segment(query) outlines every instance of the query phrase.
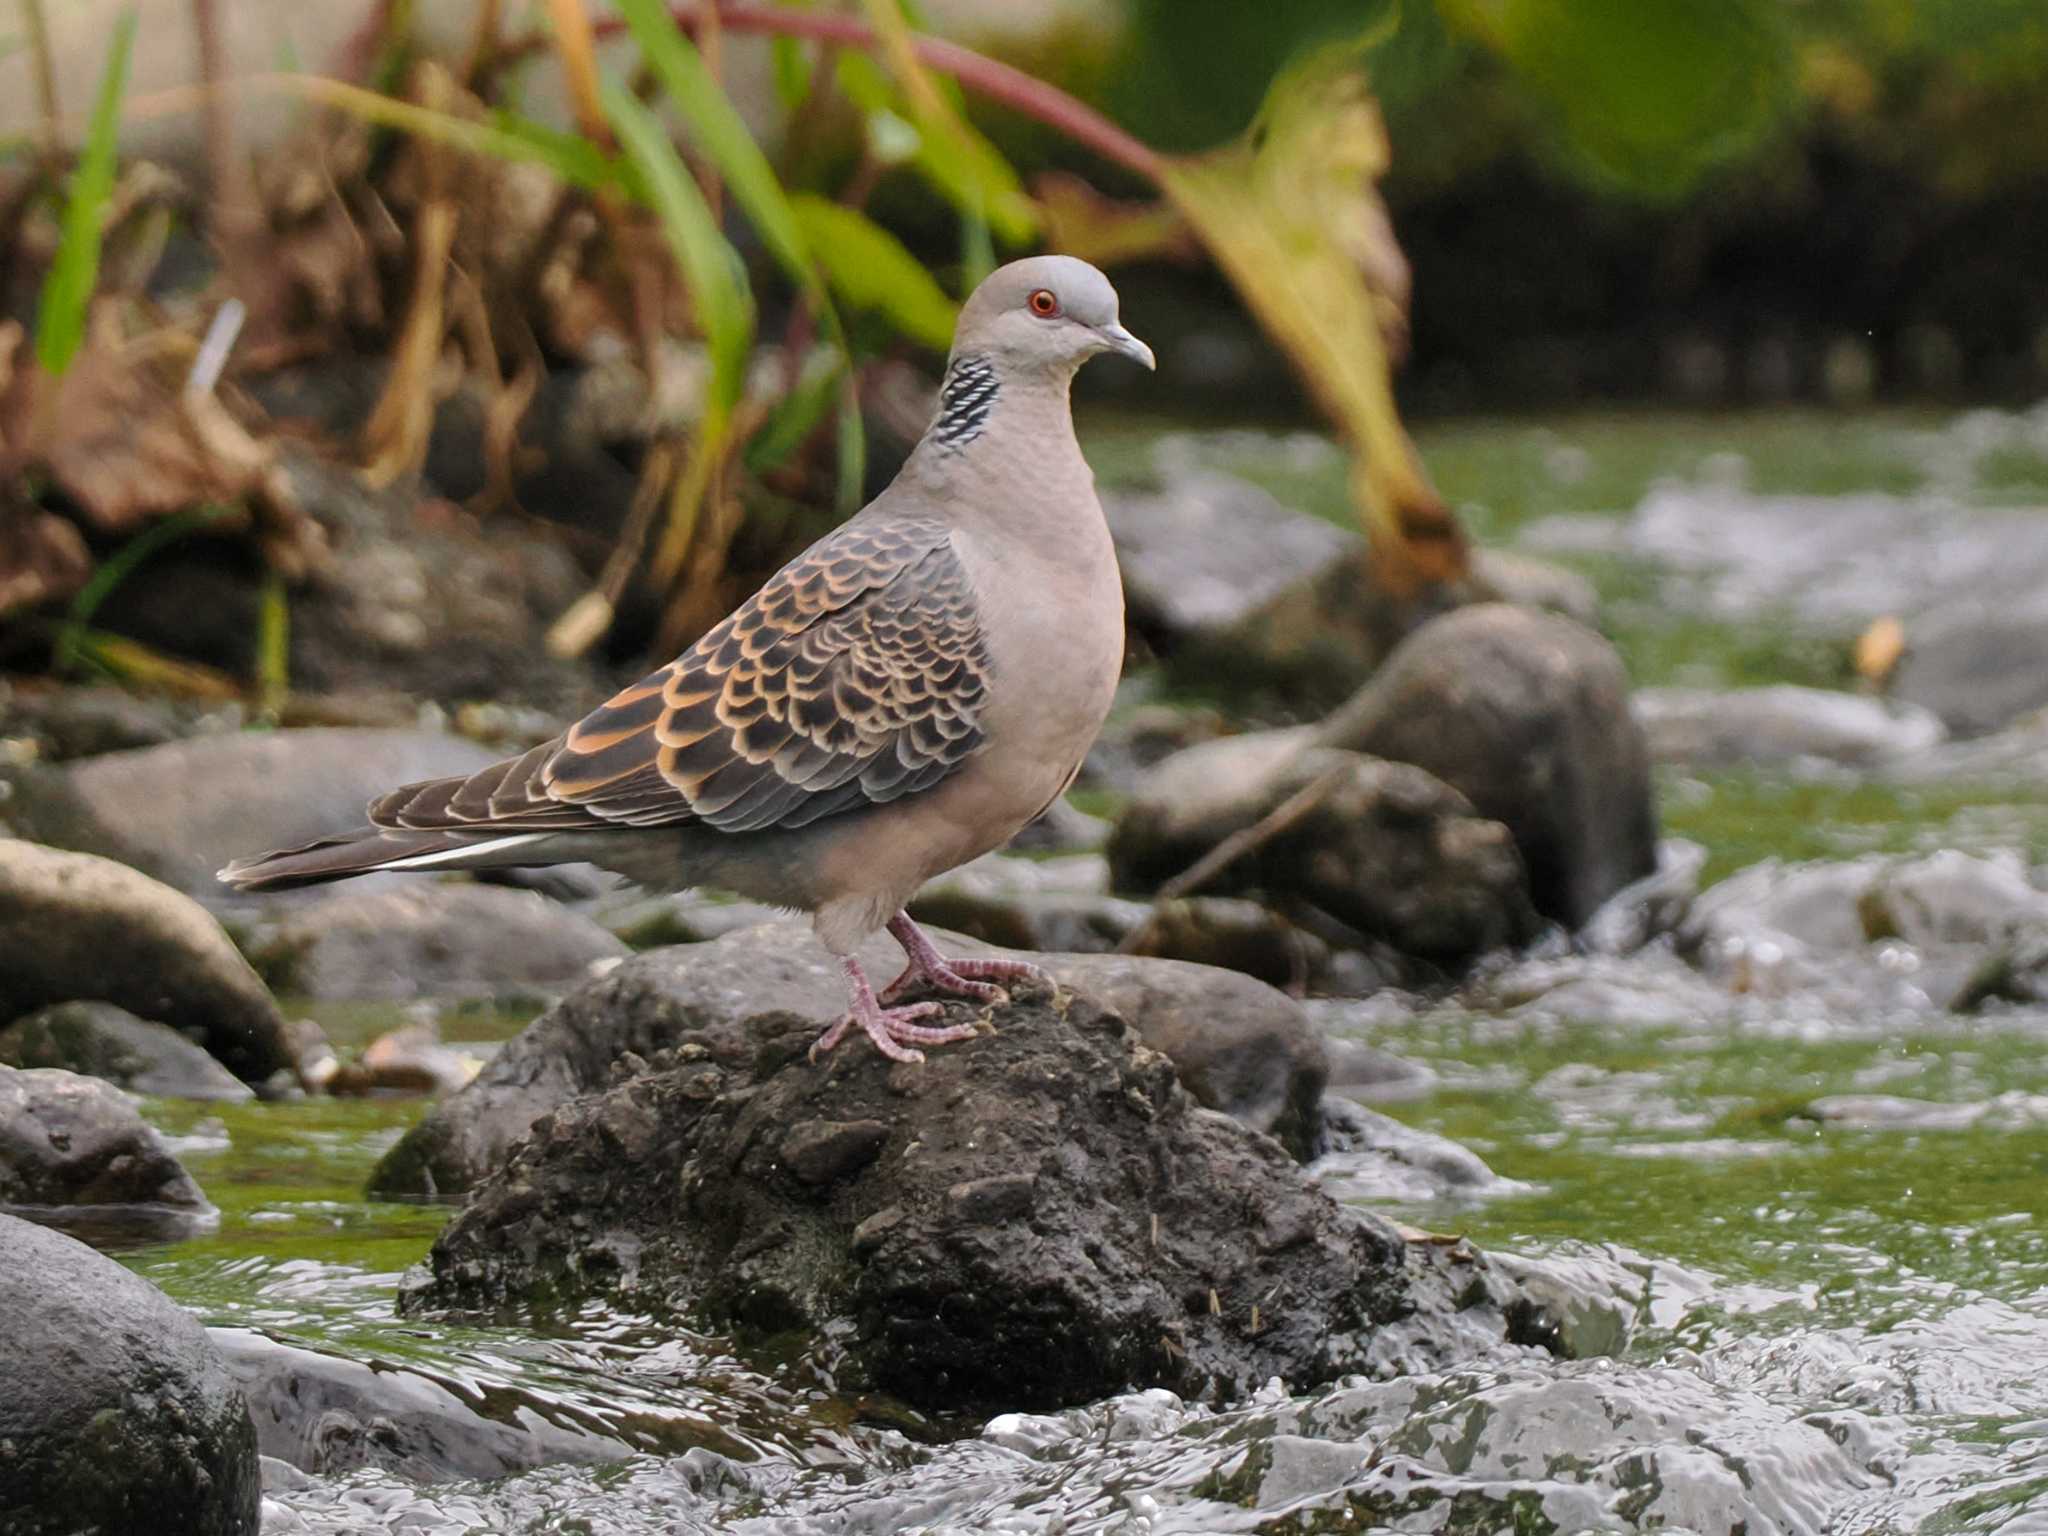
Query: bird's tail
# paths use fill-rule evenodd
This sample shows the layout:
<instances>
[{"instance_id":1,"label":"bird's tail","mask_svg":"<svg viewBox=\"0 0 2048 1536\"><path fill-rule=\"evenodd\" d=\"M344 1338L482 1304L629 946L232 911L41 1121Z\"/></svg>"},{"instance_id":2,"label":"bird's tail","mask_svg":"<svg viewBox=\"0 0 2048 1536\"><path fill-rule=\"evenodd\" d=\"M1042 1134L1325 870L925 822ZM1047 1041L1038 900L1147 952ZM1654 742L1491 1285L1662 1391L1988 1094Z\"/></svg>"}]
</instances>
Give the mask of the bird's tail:
<instances>
[{"instance_id":1,"label":"bird's tail","mask_svg":"<svg viewBox=\"0 0 2048 1536\"><path fill-rule=\"evenodd\" d=\"M371 872L474 869L553 862L533 846L551 839L552 832L500 834L438 830L392 830L369 827L331 836L300 847L233 861L218 873L218 879L239 890L259 891L285 889L333 881Z\"/></svg>"}]
</instances>

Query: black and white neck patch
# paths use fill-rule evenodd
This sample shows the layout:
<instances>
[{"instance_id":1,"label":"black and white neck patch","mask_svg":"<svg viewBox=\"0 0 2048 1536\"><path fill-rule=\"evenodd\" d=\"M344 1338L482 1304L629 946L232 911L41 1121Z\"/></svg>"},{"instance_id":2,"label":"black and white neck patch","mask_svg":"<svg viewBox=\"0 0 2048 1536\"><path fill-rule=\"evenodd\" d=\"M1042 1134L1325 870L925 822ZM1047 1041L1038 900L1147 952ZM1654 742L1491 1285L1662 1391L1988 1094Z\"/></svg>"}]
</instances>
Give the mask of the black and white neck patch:
<instances>
[{"instance_id":1,"label":"black and white neck patch","mask_svg":"<svg viewBox=\"0 0 2048 1536\"><path fill-rule=\"evenodd\" d=\"M941 388L939 413L929 433L942 448L957 450L981 434L1000 390L993 366L985 357L969 356L956 359L949 369Z\"/></svg>"}]
</instances>

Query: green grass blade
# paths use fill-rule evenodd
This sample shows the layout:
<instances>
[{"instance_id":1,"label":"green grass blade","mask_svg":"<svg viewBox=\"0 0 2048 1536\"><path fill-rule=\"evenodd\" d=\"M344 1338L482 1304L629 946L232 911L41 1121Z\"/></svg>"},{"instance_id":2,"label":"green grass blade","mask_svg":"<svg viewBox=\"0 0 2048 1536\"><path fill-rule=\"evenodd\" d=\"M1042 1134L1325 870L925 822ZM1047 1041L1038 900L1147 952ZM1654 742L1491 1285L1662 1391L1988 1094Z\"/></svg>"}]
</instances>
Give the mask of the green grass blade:
<instances>
[{"instance_id":1,"label":"green grass blade","mask_svg":"<svg viewBox=\"0 0 2048 1536\"><path fill-rule=\"evenodd\" d=\"M779 265L802 291L822 299L824 286L800 224L774 170L738 112L660 0L616 0L647 64L665 88L669 101L688 124L693 140L721 175Z\"/></svg>"},{"instance_id":2,"label":"green grass blade","mask_svg":"<svg viewBox=\"0 0 2048 1536\"><path fill-rule=\"evenodd\" d=\"M813 194L799 193L791 197L793 209L835 292L850 308L879 311L907 336L942 353L950 347L958 309L927 270L894 235L858 210Z\"/></svg>"},{"instance_id":3,"label":"green grass blade","mask_svg":"<svg viewBox=\"0 0 2048 1536\"><path fill-rule=\"evenodd\" d=\"M602 102L623 150L640 175L647 198L661 220L662 230L687 284L711 358L713 373L709 409L715 410L721 428L740 396L754 324L753 306L741 260L724 236L702 193L654 113L613 81L604 83Z\"/></svg>"},{"instance_id":4,"label":"green grass blade","mask_svg":"<svg viewBox=\"0 0 2048 1536\"><path fill-rule=\"evenodd\" d=\"M37 323L37 359L44 372L52 378L62 375L72 362L84 335L87 309L97 282L105 208L114 187L121 110L138 16L131 7L118 18L84 150L71 182L56 258L41 290Z\"/></svg>"},{"instance_id":5,"label":"green grass blade","mask_svg":"<svg viewBox=\"0 0 2048 1536\"><path fill-rule=\"evenodd\" d=\"M839 400L845 364L843 352L828 364L817 362L806 368L793 389L776 406L758 431L749 438L743 460L749 470L760 474L782 465L812 434Z\"/></svg>"},{"instance_id":6,"label":"green grass blade","mask_svg":"<svg viewBox=\"0 0 2048 1536\"><path fill-rule=\"evenodd\" d=\"M54 647L53 670L60 672L74 671L81 659L80 638L88 631L99 608L118 586L159 550L230 514L234 508L221 504L208 504L158 521L131 538L100 563L96 570L71 600Z\"/></svg>"}]
</instances>

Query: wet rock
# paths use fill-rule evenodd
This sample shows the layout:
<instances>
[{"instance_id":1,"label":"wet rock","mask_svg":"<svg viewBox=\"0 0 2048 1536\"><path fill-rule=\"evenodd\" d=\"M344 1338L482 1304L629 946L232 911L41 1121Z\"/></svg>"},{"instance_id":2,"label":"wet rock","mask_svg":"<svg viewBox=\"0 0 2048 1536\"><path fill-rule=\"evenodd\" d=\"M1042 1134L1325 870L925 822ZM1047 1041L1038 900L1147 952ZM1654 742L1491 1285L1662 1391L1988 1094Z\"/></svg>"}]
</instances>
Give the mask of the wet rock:
<instances>
[{"instance_id":1,"label":"wet rock","mask_svg":"<svg viewBox=\"0 0 2048 1536\"><path fill-rule=\"evenodd\" d=\"M1703 846L1685 839L1665 838L1657 844L1657 869L1612 894L1587 920L1577 936L1579 944L1589 952L1612 955L1629 954L1678 928L1684 921L1698 892L1708 853Z\"/></svg>"},{"instance_id":2,"label":"wet rock","mask_svg":"<svg viewBox=\"0 0 2048 1536\"><path fill-rule=\"evenodd\" d=\"M23 1069L58 1069L107 1081L133 1093L170 1098L236 1101L252 1098L252 1090L182 1034L108 1003L72 1002L41 1009L0 1030L0 1065Z\"/></svg>"},{"instance_id":3,"label":"wet rock","mask_svg":"<svg viewBox=\"0 0 2048 1536\"><path fill-rule=\"evenodd\" d=\"M658 1415L643 1405L609 1414L585 1404L567 1412L562 1405L510 1383L479 1384L400 1361L350 1358L280 1340L254 1330L215 1328L209 1336L247 1403L261 1455L303 1472L333 1478L376 1467L415 1483L496 1478L542 1465L615 1462L636 1454L680 1453L704 1445L729 1454L746 1454L730 1435L692 1414Z\"/></svg>"},{"instance_id":4,"label":"wet rock","mask_svg":"<svg viewBox=\"0 0 2048 1536\"><path fill-rule=\"evenodd\" d=\"M0 818L37 842L102 855L133 866L214 907L246 902L219 884L214 875L230 858L304 842L362 821L369 800L400 783L476 769L497 755L461 738L423 731L315 728L303 730L209 736L131 752L114 753L54 769L31 769L15 778L12 796L0 802Z\"/></svg>"},{"instance_id":5,"label":"wet rock","mask_svg":"<svg viewBox=\"0 0 2048 1536\"><path fill-rule=\"evenodd\" d=\"M154 1129L143 1120L128 1097L105 1081L57 1070L20 1070L0 1065L0 1206L57 1208L93 1206L154 1207L188 1215L210 1215L212 1207Z\"/></svg>"},{"instance_id":6,"label":"wet rock","mask_svg":"<svg viewBox=\"0 0 2048 1536\"><path fill-rule=\"evenodd\" d=\"M625 956L628 946L589 918L535 892L462 881L416 880L379 889L337 888L244 929L242 948L278 990L322 1000L408 1001L423 998L523 999L556 995L590 977L592 964Z\"/></svg>"},{"instance_id":7,"label":"wet rock","mask_svg":"<svg viewBox=\"0 0 2048 1536\"><path fill-rule=\"evenodd\" d=\"M118 862L0 838L0 1018L11 1020L52 1004L82 1000L106 1001L190 1035L240 1079L254 1084L295 1063L282 1018L268 991L210 914L187 897Z\"/></svg>"},{"instance_id":8,"label":"wet rock","mask_svg":"<svg viewBox=\"0 0 2048 1536\"><path fill-rule=\"evenodd\" d=\"M1305 1179L1275 1143L1192 1103L1164 1057L1144 1047L1121 1019L1079 994L1056 1004L1039 994L998 1010L995 1030L906 1070L858 1048L810 1064L811 1020L785 1019L743 1063L692 1057L556 1109L448 1227L400 1299L404 1311L572 1305L595 1293L631 1306L704 1317L749 1338L800 1331L840 1356L839 1370L926 1407L1047 1407L1090 1400L1129 1385L1164 1385L1192 1395L1237 1395L1275 1374L1304 1385L1364 1367L1380 1331L1400 1324L1405 1348L1419 1358L1464 1350L1457 1312L1509 1303L1483 1258L1418 1255L1387 1226L1337 1205ZM845 1156L829 1185L784 1161L787 1140L810 1120L885 1125L873 1157ZM840 1131L841 1143L864 1155L866 1135Z\"/></svg>"},{"instance_id":9,"label":"wet rock","mask_svg":"<svg viewBox=\"0 0 2048 1536\"><path fill-rule=\"evenodd\" d=\"M1933 748L1945 740L1948 731L1937 714L1913 704L1815 688L1783 685L1722 691L1680 688L1642 689L1633 696L1632 705L1654 761L1700 768L1758 764L1868 768L1893 763Z\"/></svg>"},{"instance_id":10,"label":"wet rock","mask_svg":"<svg viewBox=\"0 0 2048 1536\"><path fill-rule=\"evenodd\" d=\"M718 940L639 955L565 998L492 1056L470 1085L435 1107L382 1161L370 1181L375 1194L435 1198L459 1194L500 1164L543 1114L612 1082L615 1065L680 1050L724 1071L752 1062L764 1032L791 1018L807 1020L814 1033L845 1009L844 981L838 967L802 922L785 919L730 933ZM1321 1083L1320 1052L1298 1004L1272 988L1227 972L1138 956L1029 955L1076 991L1097 987L1110 992L1149 1041L1187 1053L1197 1094L1216 1093L1211 1107L1242 1113L1256 1128L1287 1136L1304 1149ZM876 936L859 953L871 977L893 976L903 963L899 949L885 936ZM947 933L938 940L947 953L969 955L1007 952ZM1228 1005L1211 1011L1200 1006L1205 989Z\"/></svg>"},{"instance_id":11,"label":"wet rock","mask_svg":"<svg viewBox=\"0 0 2048 1536\"><path fill-rule=\"evenodd\" d=\"M1627 676L1611 644L1565 617L1485 603L1433 620L1406 640L1353 699L1316 729L1315 742L1422 767L1464 795L1478 813L1507 825L1527 867L1530 895L1541 914L1576 929L1612 894L1656 868L1656 820L1643 735L1629 713Z\"/></svg>"},{"instance_id":12,"label":"wet rock","mask_svg":"<svg viewBox=\"0 0 2048 1536\"><path fill-rule=\"evenodd\" d=\"M1730 989L1704 976L1678 958L1667 945L1623 958L1597 954L1530 959L1484 978L1460 993L1459 1001L1466 1007L1508 1015L1524 1028L1537 1031L1552 1026L1589 1026L1616 1032L1672 1030L1728 1020L1732 1013Z\"/></svg>"},{"instance_id":13,"label":"wet rock","mask_svg":"<svg viewBox=\"0 0 2048 1536\"><path fill-rule=\"evenodd\" d=\"M0 1213L0 1314L8 1318L7 1368L0 1371L0 1526L14 1536L76 1536L82 1532L149 1532L153 1536L256 1536L260 1490L255 1433L244 1398L198 1322L146 1281L71 1238Z\"/></svg>"},{"instance_id":14,"label":"wet rock","mask_svg":"<svg viewBox=\"0 0 2048 1536\"><path fill-rule=\"evenodd\" d=\"M1313 745L1311 732L1292 730L1228 738L1190 748L1154 768L1125 809L1108 851L1118 889L1149 891L1187 870L1216 846L1298 800L1286 824L1202 885L1204 893L1258 893L1285 913L1298 903L1346 927L1355 942L1378 940L1431 964L1458 967L1489 950L1529 940L1538 929L1518 855L1505 827L1475 814L1466 798L1420 768Z\"/></svg>"},{"instance_id":15,"label":"wet rock","mask_svg":"<svg viewBox=\"0 0 2048 1536\"><path fill-rule=\"evenodd\" d=\"M1446 1200L1469 1200L1525 1191L1528 1186L1497 1176L1478 1155L1446 1137L1411 1127L1340 1096L1332 1095L1322 1105L1323 1128L1318 1159L1312 1170L1324 1188L1345 1202L1390 1202L1422 1204Z\"/></svg>"},{"instance_id":16,"label":"wet rock","mask_svg":"<svg viewBox=\"0 0 2048 1536\"><path fill-rule=\"evenodd\" d=\"M1334 704L1360 683L1400 635L1407 621L1372 583L1366 543L1355 531L1291 510L1256 485L1211 471L1186 468L1155 492L1107 492L1102 498L1122 574L1131 625L1176 675L1209 690L1274 691L1306 704Z\"/></svg>"},{"instance_id":17,"label":"wet rock","mask_svg":"<svg viewBox=\"0 0 2048 1536\"><path fill-rule=\"evenodd\" d=\"M1994 601L1968 597L1937 609L1908 626L1907 652L1890 682L1895 697L1934 712L1958 736L1989 734L2048 704L2048 603L2036 587L2002 594ZM2048 562L2034 574L2037 584Z\"/></svg>"},{"instance_id":18,"label":"wet rock","mask_svg":"<svg viewBox=\"0 0 2048 1536\"><path fill-rule=\"evenodd\" d=\"M2017 859L1945 851L1917 858L1871 858L1795 865L1766 860L1704 892L1677 937L1707 975L1733 990L1768 995L1828 993L1840 1001L1915 1010L1971 1006L1997 993L1996 972L2010 957L2029 951L2033 935L2048 932L2048 894L2032 885Z\"/></svg>"}]
</instances>

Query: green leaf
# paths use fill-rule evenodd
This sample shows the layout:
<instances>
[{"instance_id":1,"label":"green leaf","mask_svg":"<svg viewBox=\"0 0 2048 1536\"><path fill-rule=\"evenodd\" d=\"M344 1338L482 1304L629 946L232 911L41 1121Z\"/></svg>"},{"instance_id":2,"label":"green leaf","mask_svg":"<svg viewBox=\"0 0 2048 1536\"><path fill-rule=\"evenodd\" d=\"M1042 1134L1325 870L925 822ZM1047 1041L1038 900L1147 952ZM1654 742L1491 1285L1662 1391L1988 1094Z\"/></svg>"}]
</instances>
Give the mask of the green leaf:
<instances>
[{"instance_id":1,"label":"green leaf","mask_svg":"<svg viewBox=\"0 0 2048 1536\"><path fill-rule=\"evenodd\" d=\"M958 308L923 266L894 235L857 210L810 193L793 195L791 203L813 250L818 252L834 291L852 308L882 312L898 330L941 353L950 347Z\"/></svg>"},{"instance_id":2,"label":"green leaf","mask_svg":"<svg viewBox=\"0 0 2048 1536\"><path fill-rule=\"evenodd\" d=\"M759 474L782 465L815 431L840 398L840 381L845 369L844 354L834 352L828 361L822 358L805 368L794 387L776 406L762 426L749 440L744 456L747 469Z\"/></svg>"},{"instance_id":3,"label":"green leaf","mask_svg":"<svg viewBox=\"0 0 2048 1536\"><path fill-rule=\"evenodd\" d=\"M484 150L495 158L531 161L547 167L565 182L584 189L596 189L621 181L620 167L590 140L579 134L566 132L511 111L495 109L488 114L489 131L498 137L494 145Z\"/></svg>"},{"instance_id":4,"label":"green leaf","mask_svg":"<svg viewBox=\"0 0 2048 1536\"><path fill-rule=\"evenodd\" d=\"M908 158L920 176L965 216L984 219L1008 244L1023 244L1037 231L1037 212L1013 167L982 137L962 123L952 131L944 124L923 120L879 64L865 54L846 49L839 57L835 72L842 92L869 118L870 130L886 151L889 138L907 124L917 134L915 152Z\"/></svg>"},{"instance_id":5,"label":"green leaf","mask_svg":"<svg viewBox=\"0 0 2048 1536\"><path fill-rule=\"evenodd\" d=\"M1446 17L1504 58L1557 122L1566 145L1598 175L1640 196L1678 197L1710 168L1749 148L1780 116L1791 87L1780 0L1439 0Z\"/></svg>"},{"instance_id":6,"label":"green leaf","mask_svg":"<svg viewBox=\"0 0 2048 1536\"><path fill-rule=\"evenodd\" d=\"M645 60L663 84L670 102L688 124L694 141L723 177L771 253L801 291L822 297L822 283L786 194L768 160L737 111L660 0L616 0Z\"/></svg>"},{"instance_id":7,"label":"green leaf","mask_svg":"<svg viewBox=\"0 0 2048 1536\"><path fill-rule=\"evenodd\" d=\"M770 54L773 78L778 101L786 112L793 113L801 109L809 97L813 71L810 57L804 45L795 38L779 36L770 39Z\"/></svg>"},{"instance_id":8,"label":"green leaf","mask_svg":"<svg viewBox=\"0 0 2048 1536\"><path fill-rule=\"evenodd\" d=\"M138 17L131 7L118 18L81 160L71 182L56 259L41 291L37 324L37 359L45 373L55 379L67 370L83 338L87 309L97 281L105 208L114 186L121 105Z\"/></svg>"},{"instance_id":9,"label":"green leaf","mask_svg":"<svg viewBox=\"0 0 2048 1536\"><path fill-rule=\"evenodd\" d=\"M605 111L625 153L637 171L690 292L711 359L712 378L707 422L714 411L719 436L741 394L754 324L752 300L741 261L721 231L701 191L653 113L614 81L606 81L601 92Z\"/></svg>"}]
</instances>

